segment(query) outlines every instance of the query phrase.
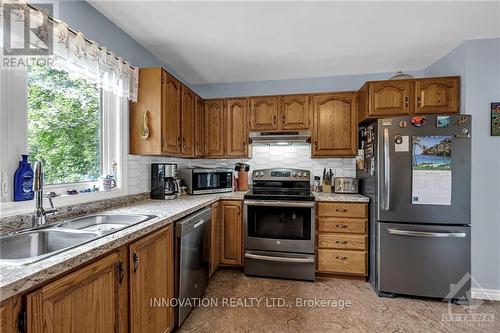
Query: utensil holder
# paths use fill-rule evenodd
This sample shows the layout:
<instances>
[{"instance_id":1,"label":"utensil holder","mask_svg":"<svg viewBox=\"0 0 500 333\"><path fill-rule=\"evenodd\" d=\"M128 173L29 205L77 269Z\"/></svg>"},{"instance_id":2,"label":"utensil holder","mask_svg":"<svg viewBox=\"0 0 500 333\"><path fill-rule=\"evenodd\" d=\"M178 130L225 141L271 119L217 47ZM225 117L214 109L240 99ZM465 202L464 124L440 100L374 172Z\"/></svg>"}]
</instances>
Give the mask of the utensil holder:
<instances>
[{"instance_id":1,"label":"utensil holder","mask_svg":"<svg viewBox=\"0 0 500 333\"><path fill-rule=\"evenodd\" d=\"M238 190L242 191L246 191L249 189L248 184L248 172L243 171L239 171L238 174Z\"/></svg>"},{"instance_id":2,"label":"utensil holder","mask_svg":"<svg viewBox=\"0 0 500 333\"><path fill-rule=\"evenodd\" d=\"M332 191L332 186L330 185L323 184L322 187L322 192L329 193L333 192Z\"/></svg>"}]
</instances>

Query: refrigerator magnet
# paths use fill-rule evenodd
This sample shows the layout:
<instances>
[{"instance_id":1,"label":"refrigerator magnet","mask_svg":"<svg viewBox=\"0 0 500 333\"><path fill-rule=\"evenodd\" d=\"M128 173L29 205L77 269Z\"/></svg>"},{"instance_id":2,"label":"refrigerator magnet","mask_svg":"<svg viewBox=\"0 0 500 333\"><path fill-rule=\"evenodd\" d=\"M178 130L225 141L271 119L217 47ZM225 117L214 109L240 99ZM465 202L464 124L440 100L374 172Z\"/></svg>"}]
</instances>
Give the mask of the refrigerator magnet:
<instances>
[{"instance_id":1,"label":"refrigerator magnet","mask_svg":"<svg viewBox=\"0 0 500 333\"><path fill-rule=\"evenodd\" d=\"M395 152L409 152L409 136L405 136L397 135L395 138Z\"/></svg>"},{"instance_id":2,"label":"refrigerator magnet","mask_svg":"<svg viewBox=\"0 0 500 333\"><path fill-rule=\"evenodd\" d=\"M426 117L422 116L416 116L411 118L411 122L415 127L419 128L424 126L426 122Z\"/></svg>"},{"instance_id":3,"label":"refrigerator magnet","mask_svg":"<svg viewBox=\"0 0 500 333\"><path fill-rule=\"evenodd\" d=\"M437 116L436 121L436 127L439 128L444 128L449 126L450 124L450 116Z\"/></svg>"},{"instance_id":4,"label":"refrigerator magnet","mask_svg":"<svg viewBox=\"0 0 500 333\"><path fill-rule=\"evenodd\" d=\"M462 117L456 121L454 125L457 126L459 126L467 124L469 122L469 118L465 117Z\"/></svg>"},{"instance_id":5,"label":"refrigerator magnet","mask_svg":"<svg viewBox=\"0 0 500 333\"><path fill-rule=\"evenodd\" d=\"M398 125L400 128L406 128L408 124L406 121L403 120L399 122Z\"/></svg>"}]
</instances>

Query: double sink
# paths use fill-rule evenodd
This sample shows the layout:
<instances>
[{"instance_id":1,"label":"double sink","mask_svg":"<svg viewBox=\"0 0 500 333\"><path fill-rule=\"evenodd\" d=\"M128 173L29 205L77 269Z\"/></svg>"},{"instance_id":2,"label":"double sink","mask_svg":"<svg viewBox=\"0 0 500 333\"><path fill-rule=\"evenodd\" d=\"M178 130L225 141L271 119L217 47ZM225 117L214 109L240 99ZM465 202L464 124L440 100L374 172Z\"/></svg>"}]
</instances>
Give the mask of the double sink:
<instances>
[{"instance_id":1,"label":"double sink","mask_svg":"<svg viewBox=\"0 0 500 333\"><path fill-rule=\"evenodd\" d=\"M81 217L47 226L22 232L0 236L0 264L10 264L19 265L32 263L110 234L131 226L148 220L157 217L152 215L134 214L97 214Z\"/></svg>"}]
</instances>

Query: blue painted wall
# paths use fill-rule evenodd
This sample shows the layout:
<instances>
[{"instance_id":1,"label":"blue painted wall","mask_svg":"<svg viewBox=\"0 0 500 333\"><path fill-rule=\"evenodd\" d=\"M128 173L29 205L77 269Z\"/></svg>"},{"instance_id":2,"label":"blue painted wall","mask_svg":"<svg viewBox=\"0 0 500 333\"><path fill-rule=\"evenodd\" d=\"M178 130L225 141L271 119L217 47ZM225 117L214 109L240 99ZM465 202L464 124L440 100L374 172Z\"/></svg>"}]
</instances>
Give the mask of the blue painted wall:
<instances>
[{"instance_id":1,"label":"blue painted wall","mask_svg":"<svg viewBox=\"0 0 500 333\"><path fill-rule=\"evenodd\" d=\"M481 40L472 40L465 42L445 56L434 63L425 70L425 75L431 76L450 75L462 75L462 88L461 101L462 113L472 114L472 191L471 195L472 213L472 274L474 279L482 288L500 290L500 137L490 136L490 102L500 102L500 39L485 39Z\"/></svg>"},{"instance_id":2,"label":"blue painted wall","mask_svg":"<svg viewBox=\"0 0 500 333\"><path fill-rule=\"evenodd\" d=\"M365 81L374 80L384 80L392 77L396 73L376 73L372 74L336 76L314 78L278 80L228 83L202 84L191 86L197 93L204 98L233 97L239 96L268 95L286 94L316 92L346 91L357 90L363 85ZM412 71L407 73L417 76L423 76L423 71Z\"/></svg>"}]
</instances>

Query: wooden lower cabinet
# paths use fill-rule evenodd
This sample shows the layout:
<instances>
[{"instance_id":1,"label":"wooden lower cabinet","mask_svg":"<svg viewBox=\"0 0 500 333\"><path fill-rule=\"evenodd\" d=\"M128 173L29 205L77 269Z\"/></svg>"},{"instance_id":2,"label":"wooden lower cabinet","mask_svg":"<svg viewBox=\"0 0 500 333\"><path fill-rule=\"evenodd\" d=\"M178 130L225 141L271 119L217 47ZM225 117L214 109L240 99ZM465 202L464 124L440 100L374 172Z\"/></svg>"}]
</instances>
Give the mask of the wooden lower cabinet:
<instances>
[{"instance_id":1,"label":"wooden lower cabinet","mask_svg":"<svg viewBox=\"0 0 500 333\"><path fill-rule=\"evenodd\" d=\"M63 333L72 332L126 332L128 324L126 302L127 292L127 285L124 255L119 253L113 253L64 277L46 285L39 289L27 295L26 302L26 307L28 323L27 332L59 332Z\"/></svg>"},{"instance_id":2,"label":"wooden lower cabinet","mask_svg":"<svg viewBox=\"0 0 500 333\"><path fill-rule=\"evenodd\" d=\"M367 276L368 272L368 207L366 203L317 203L317 241L316 249L317 259L317 272L344 275Z\"/></svg>"},{"instance_id":3,"label":"wooden lower cabinet","mask_svg":"<svg viewBox=\"0 0 500 333\"><path fill-rule=\"evenodd\" d=\"M172 330L174 325L174 317L173 308L164 306L155 307L150 305L151 299L168 300L172 299L174 295L173 229L173 225L170 225L138 241L129 246L130 301L130 328L132 333L149 332L168 332Z\"/></svg>"},{"instance_id":4,"label":"wooden lower cabinet","mask_svg":"<svg viewBox=\"0 0 500 333\"><path fill-rule=\"evenodd\" d=\"M209 275L210 277L214 274L217 269L219 265L220 259L220 204L221 203L217 202L211 205L212 213L211 219L210 236L210 254Z\"/></svg>"},{"instance_id":5,"label":"wooden lower cabinet","mask_svg":"<svg viewBox=\"0 0 500 333\"><path fill-rule=\"evenodd\" d=\"M243 266L242 254L243 252L242 237L242 201L222 201L220 213L221 232L220 237L220 264L230 266Z\"/></svg>"}]
</instances>

